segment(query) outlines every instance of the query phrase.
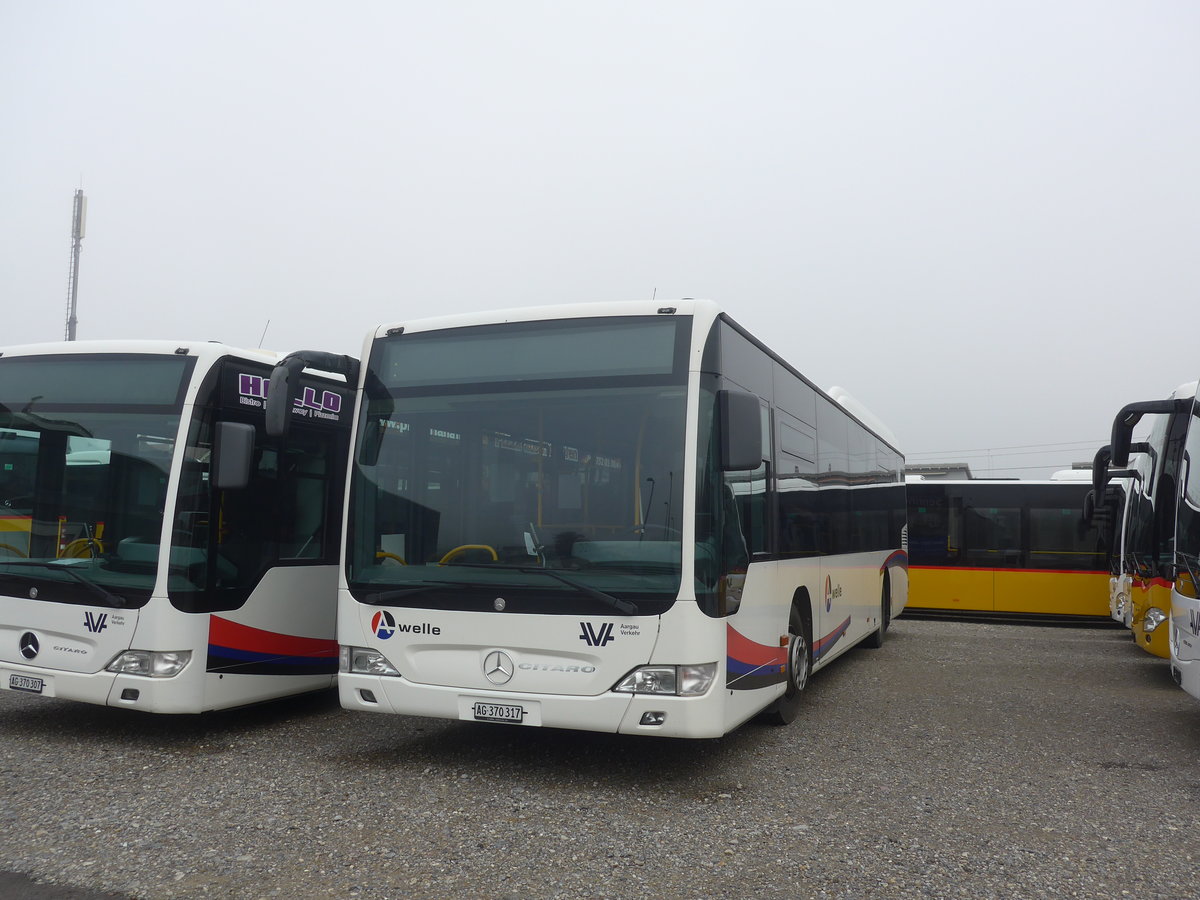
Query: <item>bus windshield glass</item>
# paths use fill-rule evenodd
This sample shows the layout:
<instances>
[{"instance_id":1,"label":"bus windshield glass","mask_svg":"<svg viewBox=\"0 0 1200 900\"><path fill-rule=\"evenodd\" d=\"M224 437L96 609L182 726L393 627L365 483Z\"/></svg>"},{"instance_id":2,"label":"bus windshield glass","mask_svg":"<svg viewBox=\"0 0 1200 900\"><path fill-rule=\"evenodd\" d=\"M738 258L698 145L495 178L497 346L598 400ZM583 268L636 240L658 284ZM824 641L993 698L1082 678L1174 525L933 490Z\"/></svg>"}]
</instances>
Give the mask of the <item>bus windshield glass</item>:
<instances>
[{"instance_id":1,"label":"bus windshield glass","mask_svg":"<svg viewBox=\"0 0 1200 900\"><path fill-rule=\"evenodd\" d=\"M78 355L0 358L0 591L46 601L120 607L143 605L149 598L154 583L157 559L123 559L123 545L157 546L161 535L167 480L179 424L183 385L193 362L187 358L131 355L98 357Z\"/></svg>"},{"instance_id":2,"label":"bus windshield glass","mask_svg":"<svg viewBox=\"0 0 1200 900\"><path fill-rule=\"evenodd\" d=\"M398 336L378 342L367 380L351 495L348 585L361 602L423 608L524 611L551 614L662 612L676 599L680 581L687 339L689 320L670 316L512 324Z\"/></svg>"}]
</instances>

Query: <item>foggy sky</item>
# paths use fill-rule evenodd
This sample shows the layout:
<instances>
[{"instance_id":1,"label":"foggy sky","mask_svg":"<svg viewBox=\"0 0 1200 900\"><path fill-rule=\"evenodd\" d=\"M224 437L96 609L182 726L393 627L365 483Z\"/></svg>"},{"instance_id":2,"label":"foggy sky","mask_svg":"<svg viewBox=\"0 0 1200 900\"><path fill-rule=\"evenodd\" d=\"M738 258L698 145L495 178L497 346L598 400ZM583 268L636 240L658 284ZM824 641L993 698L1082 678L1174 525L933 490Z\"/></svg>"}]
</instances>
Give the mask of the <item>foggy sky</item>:
<instances>
[{"instance_id":1,"label":"foggy sky","mask_svg":"<svg viewBox=\"0 0 1200 900\"><path fill-rule=\"evenodd\" d=\"M709 297L820 385L842 385L892 428L911 463L963 458L977 473L1037 477L1091 457L1123 403L1156 398L1200 374L1191 342L1200 280L1200 4L1188 2L688 2L102 3L0 0L0 346L64 337L73 191L82 186L90 205L80 267L78 338L216 339L283 350L313 347L356 355L373 325L443 312L600 300Z\"/></svg>"}]
</instances>

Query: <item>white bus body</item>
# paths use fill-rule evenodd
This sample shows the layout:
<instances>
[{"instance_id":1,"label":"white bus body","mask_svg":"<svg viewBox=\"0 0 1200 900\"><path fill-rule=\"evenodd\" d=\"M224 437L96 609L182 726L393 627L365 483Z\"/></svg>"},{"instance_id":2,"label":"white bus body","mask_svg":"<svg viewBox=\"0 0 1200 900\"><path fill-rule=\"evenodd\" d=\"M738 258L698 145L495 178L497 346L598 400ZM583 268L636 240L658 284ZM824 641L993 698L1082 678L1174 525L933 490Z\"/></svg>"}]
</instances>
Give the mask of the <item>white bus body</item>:
<instances>
[{"instance_id":1,"label":"white bus body","mask_svg":"<svg viewBox=\"0 0 1200 900\"><path fill-rule=\"evenodd\" d=\"M164 713L199 713L330 687L336 678L335 610L336 576L351 400L345 381L308 374L286 443L267 439L262 426L268 376L280 355L208 342L106 341L3 347L0 362L0 690Z\"/></svg>"},{"instance_id":2,"label":"white bus body","mask_svg":"<svg viewBox=\"0 0 1200 900\"><path fill-rule=\"evenodd\" d=\"M694 737L721 736L764 709L783 723L794 717L807 676L862 641L877 645L907 599L903 460L900 453L707 302L578 305L447 317L381 326L366 341L347 502L346 566L339 591L340 697L346 709L628 733Z\"/></svg>"},{"instance_id":3,"label":"white bus body","mask_svg":"<svg viewBox=\"0 0 1200 900\"><path fill-rule=\"evenodd\" d=\"M1191 696L1200 699L1200 399L1197 394L1195 382L1177 391L1175 397L1184 400L1179 417L1185 421L1185 434L1180 472L1174 535L1174 579L1171 592L1170 635L1169 643L1172 673L1176 680Z\"/></svg>"},{"instance_id":4,"label":"white bus body","mask_svg":"<svg viewBox=\"0 0 1200 900\"><path fill-rule=\"evenodd\" d=\"M1113 545L1109 549L1110 568L1109 589L1109 604L1111 617L1127 628L1131 628L1131 608L1130 597L1131 575L1122 562L1130 514L1134 507L1136 496L1134 492L1140 490L1140 486L1134 478L1120 478L1112 480L1119 498L1115 513L1118 518L1112 524Z\"/></svg>"}]
</instances>

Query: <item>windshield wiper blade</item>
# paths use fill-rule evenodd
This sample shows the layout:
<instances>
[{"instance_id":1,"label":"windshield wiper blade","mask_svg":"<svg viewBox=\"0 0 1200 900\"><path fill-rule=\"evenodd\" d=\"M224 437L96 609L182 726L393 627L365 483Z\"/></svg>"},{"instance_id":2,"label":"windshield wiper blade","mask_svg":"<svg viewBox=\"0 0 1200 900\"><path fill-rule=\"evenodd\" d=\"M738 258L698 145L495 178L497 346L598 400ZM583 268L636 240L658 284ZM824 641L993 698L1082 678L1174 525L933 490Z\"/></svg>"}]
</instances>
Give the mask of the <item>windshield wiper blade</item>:
<instances>
[{"instance_id":1,"label":"windshield wiper blade","mask_svg":"<svg viewBox=\"0 0 1200 900\"><path fill-rule=\"evenodd\" d=\"M76 581L86 587L94 594L104 599L108 605L118 608L123 608L127 606L126 598L108 590L96 582L86 577L72 565L58 562L26 560L14 560L16 561L1 563L0 567L39 567L64 572Z\"/></svg>"},{"instance_id":2,"label":"windshield wiper blade","mask_svg":"<svg viewBox=\"0 0 1200 900\"><path fill-rule=\"evenodd\" d=\"M1177 552L1176 556L1184 565L1186 569L1194 591L1200 591L1200 580L1198 580L1197 573L1192 564L1188 558L1188 554L1181 552Z\"/></svg>"},{"instance_id":3,"label":"windshield wiper blade","mask_svg":"<svg viewBox=\"0 0 1200 900\"><path fill-rule=\"evenodd\" d=\"M595 588L567 577L552 569L539 567L510 567L517 571L528 574L542 574L552 578L568 586L585 595L598 600L626 615L632 615L638 613L638 607L632 602L621 599Z\"/></svg>"},{"instance_id":4,"label":"windshield wiper blade","mask_svg":"<svg viewBox=\"0 0 1200 900\"><path fill-rule=\"evenodd\" d=\"M534 573L546 575L576 590L585 595L598 600L627 615L635 615L638 611L638 607L632 602L620 599L597 589L564 576L552 569L535 567L522 567L517 570L526 573Z\"/></svg>"},{"instance_id":5,"label":"windshield wiper blade","mask_svg":"<svg viewBox=\"0 0 1200 900\"><path fill-rule=\"evenodd\" d=\"M541 574L552 578L591 598L596 599L626 615L632 615L638 612L636 604L619 598L565 576L553 569L534 566L513 566L502 564L474 563L452 563L448 565L465 568L484 569L495 571L512 571L528 574Z\"/></svg>"}]
</instances>

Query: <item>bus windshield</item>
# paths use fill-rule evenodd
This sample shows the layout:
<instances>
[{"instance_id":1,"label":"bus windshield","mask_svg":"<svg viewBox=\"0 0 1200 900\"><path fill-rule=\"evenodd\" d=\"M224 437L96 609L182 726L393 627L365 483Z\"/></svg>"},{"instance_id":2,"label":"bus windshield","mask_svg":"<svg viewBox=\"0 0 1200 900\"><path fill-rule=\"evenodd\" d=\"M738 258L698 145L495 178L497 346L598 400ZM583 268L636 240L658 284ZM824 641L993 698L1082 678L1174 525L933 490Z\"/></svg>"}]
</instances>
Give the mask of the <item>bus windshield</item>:
<instances>
[{"instance_id":1,"label":"bus windshield","mask_svg":"<svg viewBox=\"0 0 1200 900\"><path fill-rule=\"evenodd\" d=\"M632 363L630 332L604 326L604 319L556 323L563 334L542 336L560 351L564 341L577 348L580 364L567 379L545 362L531 365L528 326L471 329L459 347L443 333L416 334L381 343L368 376L351 497L348 581L360 602L426 608L574 614L604 611L659 613L669 607L678 593L680 579L686 383L679 343L687 337L686 319L650 319L652 334L639 333ZM411 378L384 385L376 372L397 377L393 360L426 358L462 362L454 381L413 387ZM469 384L463 382L475 363L480 369ZM602 370L608 347L611 370ZM523 349L506 345L519 336Z\"/></svg>"},{"instance_id":2,"label":"bus windshield","mask_svg":"<svg viewBox=\"0 0 1200 900\"><path fill-rule=\"evenodd\" d=\"M120 607L142 605L149 599L154 582L156 560L123 560L122 543L157 545L161 533L167 481L179 423L178 401L188 362L182 359L142 357L100 359L83 357L31 357L0 360L0 590L40 600Z\"/></svg>"}]
</instances>

